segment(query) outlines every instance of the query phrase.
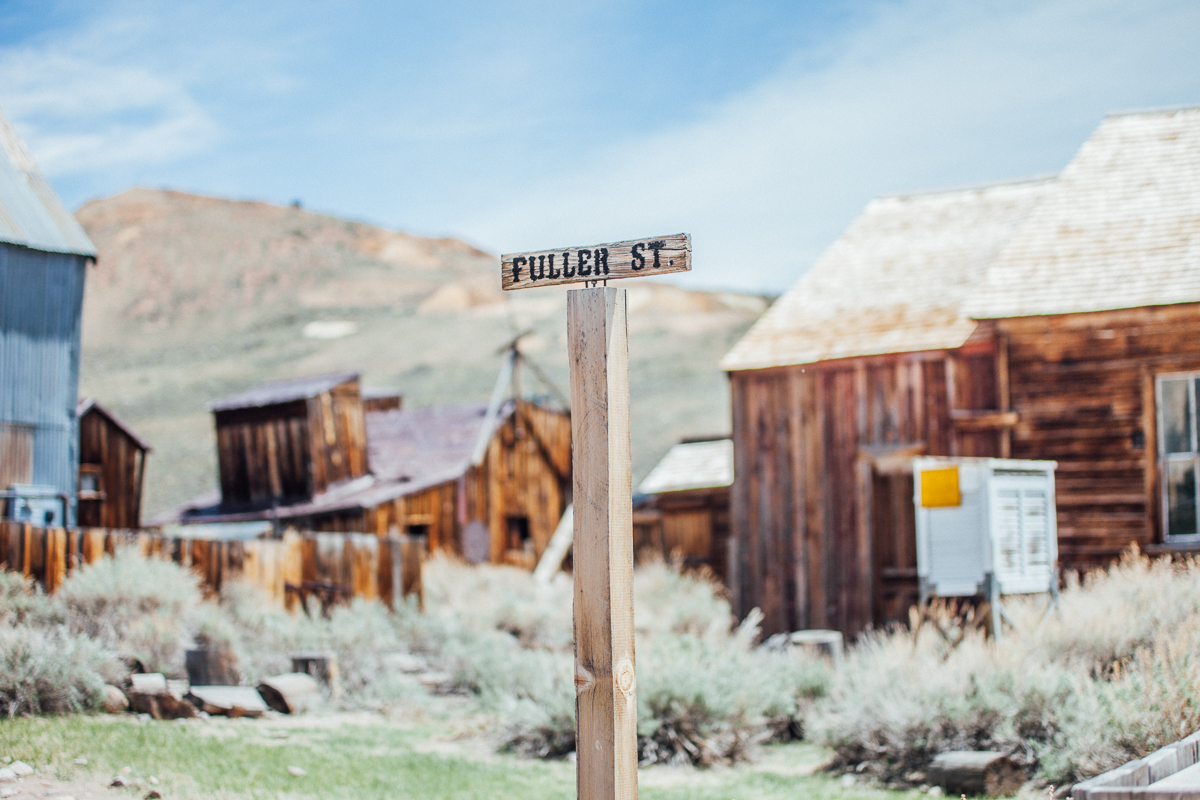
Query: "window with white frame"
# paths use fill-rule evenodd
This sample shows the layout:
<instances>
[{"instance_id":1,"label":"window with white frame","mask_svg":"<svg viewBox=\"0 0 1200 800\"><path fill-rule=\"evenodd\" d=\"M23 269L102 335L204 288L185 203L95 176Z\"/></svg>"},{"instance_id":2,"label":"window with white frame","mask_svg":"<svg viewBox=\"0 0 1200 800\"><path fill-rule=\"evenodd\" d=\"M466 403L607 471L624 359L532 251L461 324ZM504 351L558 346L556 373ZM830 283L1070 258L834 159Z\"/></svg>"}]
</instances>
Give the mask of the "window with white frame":
<instances>
[{"instance_id":1,"label":"window with white frame","mask_svg":"<svg viewBox=\"0 0 1200 800\"><path fill-rule=\"evenodd\" d=\"M1200 388L1200 372L1159 376L1157 380L1160 467L1164 536L1167 541L1200 541L1197 482L1200 478L1200 445L1198 445L1197 398Z\"/></svg>"}]
</instances>

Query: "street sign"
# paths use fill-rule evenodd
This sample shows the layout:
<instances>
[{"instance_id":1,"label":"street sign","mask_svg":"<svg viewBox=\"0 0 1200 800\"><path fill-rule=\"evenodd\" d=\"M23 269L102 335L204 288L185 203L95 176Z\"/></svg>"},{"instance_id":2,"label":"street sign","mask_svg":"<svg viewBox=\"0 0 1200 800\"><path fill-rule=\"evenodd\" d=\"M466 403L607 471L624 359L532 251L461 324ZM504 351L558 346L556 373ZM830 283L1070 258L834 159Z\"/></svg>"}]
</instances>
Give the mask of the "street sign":
<instances>
[{"instance_id":1,"label":"street sign","mask_svg":"<svg viewBox=\"0 0 1200 800\"><path fill-rule=\"evenodd\" d=\"M502 289L509 290L583 282L599 282L616 279L683 272L691 270L691 243L689 234L674 235L589 246L502 255Z\"/></svg>"},{"instance_id":2,"label":"street sign","mask_svg":"<svg viewBox=\"0 0 1200 800\"><path fill-rule=\"evenodd\" d=\"M627 291L598 284L612 279L658 275L690 270L690 235L681 234L586 247L575 247L502 256L502 285L505 291L585 281L593 286L567 292L568 342L571 375L572 456L574 524L573 548L577 782L578 800L637 800L636 680L633 623L633 556Z\"/></svg>"}]
</instances>

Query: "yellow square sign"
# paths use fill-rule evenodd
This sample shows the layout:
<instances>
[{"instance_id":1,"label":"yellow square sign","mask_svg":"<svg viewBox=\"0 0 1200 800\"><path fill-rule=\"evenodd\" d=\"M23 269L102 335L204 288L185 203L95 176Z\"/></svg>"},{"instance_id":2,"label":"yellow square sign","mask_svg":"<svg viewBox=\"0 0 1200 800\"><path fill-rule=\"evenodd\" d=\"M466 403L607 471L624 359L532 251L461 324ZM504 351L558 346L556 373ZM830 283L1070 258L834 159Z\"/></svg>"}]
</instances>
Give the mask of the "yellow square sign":
<instances>
[{"instance_id":1,"label":"yellow square sign","mask_svg":"<svg viewBox=\"0 0 1200 800\"><path fill-rule=\"evenodd\" d=\"M921 507L948 507L961 505L961 497L958 466L921 471Z\"/></svg>"}]
</instances>

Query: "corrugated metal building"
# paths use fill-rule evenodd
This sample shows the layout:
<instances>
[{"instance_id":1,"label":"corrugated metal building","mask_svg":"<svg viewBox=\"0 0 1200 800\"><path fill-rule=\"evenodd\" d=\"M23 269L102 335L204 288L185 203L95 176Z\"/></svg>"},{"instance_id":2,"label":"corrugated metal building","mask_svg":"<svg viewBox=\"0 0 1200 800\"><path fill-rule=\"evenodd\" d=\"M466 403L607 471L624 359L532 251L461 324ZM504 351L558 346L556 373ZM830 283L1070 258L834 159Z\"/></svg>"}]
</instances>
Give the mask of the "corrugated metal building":
<instances>
[{"instance_id":1,"label":"corrugated metal building","mask_svg":"<svg viewBox=\"0 0 1200 800\"><path fill-rule=\"evenodd\" d=\"M72 497L67 523L73 523L78 461L78 424L76 414L80 357L81 316L86 264L94 259L97 252L79 224L62 205L7 119L0 113L0 490L15 484L40 484Z\"/></svg>"},{"instance_id":2,"label":"corrugated metal building","mask_svg":"<svg viewBox=\"0 0 1200 800\"><path fill-rule=\"evenodd\" d=\"M903 618L917 595L912 459L918 455L983 456L1055 460L1060 563L1076 570L1110 562L1132 542L1152 552L1200 548L1200 108L1109 116L1059 176L979 188L876 199L721 362L731 378L736 474L731 499L737 562L730 575L732 601L740 614L761 606L766 632L825 626L853 634L867 626Z\"/></svg>"}]
</instances>

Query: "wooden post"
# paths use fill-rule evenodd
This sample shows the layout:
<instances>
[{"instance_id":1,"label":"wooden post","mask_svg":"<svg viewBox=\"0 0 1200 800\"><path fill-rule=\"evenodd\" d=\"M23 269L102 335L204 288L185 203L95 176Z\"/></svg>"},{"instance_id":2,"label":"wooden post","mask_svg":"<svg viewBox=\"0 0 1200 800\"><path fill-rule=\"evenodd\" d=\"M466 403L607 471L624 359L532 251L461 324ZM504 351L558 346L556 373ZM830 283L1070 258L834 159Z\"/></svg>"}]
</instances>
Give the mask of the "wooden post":
<instances>
[{"instance_id":1,"label":"wooden post","mask_svg":"<svg viewBox=\"0 0 1200 800\"><path fill-rule=\"evenodd\" d=\"M577 790L579 800L637 800L636 684L634 653L632 580L633 572L632 493L629 416L627 299L625 290L598 286L597 282L690 270L691 242L687 233L650 239L501 255L501 284L504 291L570 283L592 283L592 287L568 292L568 345L570 358L574 504L573 540Z\"/></svg>"},{"instance_id":2,"label":"wooden post","mask_svg":"<svg viewBox=\"0 0 1200 800\"><path fill-rule=\"evenodd\" d=\"M627 299L624 289L598 287L568 291L568 337L570 349L574 500L574 606L577 770L577 795L580 800L632 800L637 797L636 691L634 651L632 579L633 569L628 367Z\"/></svg>"}]
</instances>

